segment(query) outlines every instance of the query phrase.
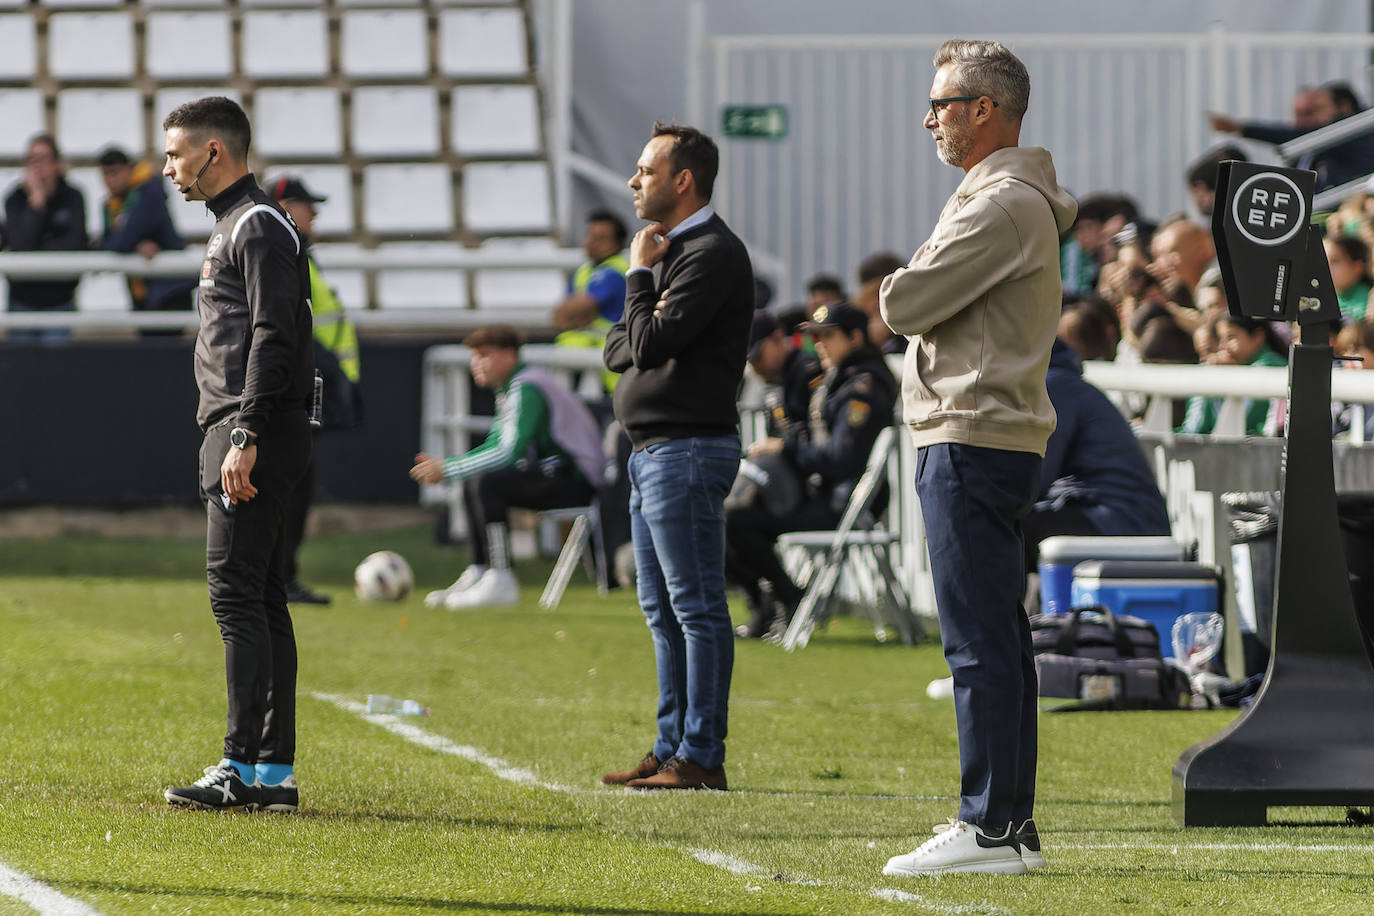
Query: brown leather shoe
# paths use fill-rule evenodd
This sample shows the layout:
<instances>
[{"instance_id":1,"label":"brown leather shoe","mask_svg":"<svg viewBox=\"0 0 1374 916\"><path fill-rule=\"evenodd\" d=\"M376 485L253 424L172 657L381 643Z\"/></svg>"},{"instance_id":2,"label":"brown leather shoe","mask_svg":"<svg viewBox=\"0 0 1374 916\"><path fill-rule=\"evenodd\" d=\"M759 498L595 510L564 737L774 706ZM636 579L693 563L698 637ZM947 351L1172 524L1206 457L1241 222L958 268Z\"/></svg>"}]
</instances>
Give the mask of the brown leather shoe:
<instances>
[{"instance_id":1,"label":"brown leather shoe","mask_svg":"<svg viewBox=\"0 0 1374 916\"><path fill-rule=\"evenodd\" d=\"M723 766L708 771L686 758L676 756L671 758L652 776L630 780L627 784L628 788L649 790L662 789L713 789L723 791L727 790L727 783Z\"/></svg>"},{"instance_id":2,"label":"brown leather shoe","mask_svg":"<svg viewBox=\"0 0 1374 916\"><path fill-rule=\"evenodd\" d=\"M640 762L636 767L628 771L605 773L601 779L602 783L608 785L624 785L632 780L650 777L657 773L661 765L661 761L650 751Z\"/></svg>"}]
</instances>

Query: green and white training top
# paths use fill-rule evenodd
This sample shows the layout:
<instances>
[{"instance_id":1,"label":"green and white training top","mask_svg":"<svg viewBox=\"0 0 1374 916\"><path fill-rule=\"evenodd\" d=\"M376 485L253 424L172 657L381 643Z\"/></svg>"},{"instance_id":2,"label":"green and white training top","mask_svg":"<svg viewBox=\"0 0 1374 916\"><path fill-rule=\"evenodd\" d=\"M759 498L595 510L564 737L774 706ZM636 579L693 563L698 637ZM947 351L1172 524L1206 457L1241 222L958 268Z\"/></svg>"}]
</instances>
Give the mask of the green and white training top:
<instances>
[{"instance_id":1,"label":"green and white training top","mask_svg":"<svg viewBox=\"0 0 1374 916\"><path fill-rule=\"evenodd\" d=\"M599 427L585 404L544 370L520 363L496 394L496 418L485 441L465 454L444 459L445 479L464 479L525 463L532 467L557 459L569 460L594 487L605 474Z\"/></svg>"}]
</instances>

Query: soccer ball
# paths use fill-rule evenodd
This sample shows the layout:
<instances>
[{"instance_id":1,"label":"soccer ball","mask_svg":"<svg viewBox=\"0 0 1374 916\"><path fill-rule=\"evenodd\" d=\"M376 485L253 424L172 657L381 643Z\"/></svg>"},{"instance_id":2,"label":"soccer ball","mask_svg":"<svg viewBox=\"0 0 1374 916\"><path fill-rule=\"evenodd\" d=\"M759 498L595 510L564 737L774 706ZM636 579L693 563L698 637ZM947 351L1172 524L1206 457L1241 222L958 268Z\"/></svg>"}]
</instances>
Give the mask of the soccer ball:
<instances>
[{"instance_id":1,"label":"soccer ball","mask_svg":"<svg viewBox=\"0 0 1374 916\"><path fill-rule=\"evenodd\" d=\"M397 553L385 550L371 553L361 561L355 571L355 592L360 599L367 601L399 601L408 594L414 583L413 573L407 562Z\"/></svg>"}]
</instances>

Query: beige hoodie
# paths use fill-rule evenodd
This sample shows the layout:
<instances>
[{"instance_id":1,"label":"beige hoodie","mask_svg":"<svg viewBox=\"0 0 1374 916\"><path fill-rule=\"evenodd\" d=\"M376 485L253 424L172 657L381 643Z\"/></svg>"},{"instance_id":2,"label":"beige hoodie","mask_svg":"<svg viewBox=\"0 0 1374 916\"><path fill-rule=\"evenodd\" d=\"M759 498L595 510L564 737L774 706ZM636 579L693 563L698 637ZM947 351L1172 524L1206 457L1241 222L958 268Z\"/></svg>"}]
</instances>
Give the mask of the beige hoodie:
<instances>
[{"instance_id":1,"label":"beige hoodie","mask_svg":"<svg viewBox=\"0 0 1374 916\"><path fill-rule=\"evenodd\" d=\"M1010 147L997 150L971 169L948 201L930 238L916 251L908 266L886 277L880 289L880 314L894 332L910 338L902 381L903 417L917 447L950 442L1042 454L1056 420L1044 379L1061 309L1062 288L1059 267L1059 236L1071 226L1077 211L1075 199L1058 185L1049 151L1034 147Z\"/></svg>"}]
</instances>

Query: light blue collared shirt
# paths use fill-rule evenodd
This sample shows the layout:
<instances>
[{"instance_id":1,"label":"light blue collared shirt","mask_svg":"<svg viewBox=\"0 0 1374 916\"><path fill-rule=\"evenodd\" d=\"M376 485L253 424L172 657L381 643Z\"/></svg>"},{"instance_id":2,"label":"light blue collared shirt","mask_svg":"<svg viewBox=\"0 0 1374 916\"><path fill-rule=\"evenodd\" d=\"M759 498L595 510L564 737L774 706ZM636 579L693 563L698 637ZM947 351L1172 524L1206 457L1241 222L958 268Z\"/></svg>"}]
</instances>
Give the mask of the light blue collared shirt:
<instances>
[{"instance_id":1,"label":"light blue collared shirt","mask_svg":"<svg viewBox=\"0 0 1374 916\"><path fill-rule=\"evenodd\" d=\"M667 238L672 241L682 234L703 224L711 219L715 212L712 206L708 203L690 215L675 227L667 233ZM626 275L640 271L647 271L652 268L642 266L633 268Z\"/></svg>"}]
</instances>

